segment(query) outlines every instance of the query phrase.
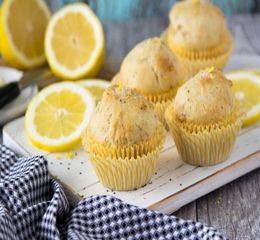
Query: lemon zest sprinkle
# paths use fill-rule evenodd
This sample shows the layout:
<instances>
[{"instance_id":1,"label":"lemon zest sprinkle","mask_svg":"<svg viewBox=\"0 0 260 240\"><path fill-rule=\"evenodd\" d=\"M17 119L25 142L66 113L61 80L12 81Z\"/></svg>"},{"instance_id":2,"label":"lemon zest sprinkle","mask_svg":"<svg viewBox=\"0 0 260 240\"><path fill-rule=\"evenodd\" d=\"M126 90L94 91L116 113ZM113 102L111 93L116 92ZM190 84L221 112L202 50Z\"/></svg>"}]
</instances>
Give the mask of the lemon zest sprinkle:
<instances>
[{"instance_id":1,"label":"lemon zest sprinkle","mask_svg":"<svg viewBox=\"0 0 260 240\"><path fill-rule=\"evenodd\" d=\"M156 44L157 43L161 42L161 39L158 37L154 37L156 38L153 38L153 40Z\"/></svg>"},{"instance_id":2,"label":"lemon zest sprinkle","mask_svg":"<svg viewBox=\"0 0 260 240\"><path fill-rule=\"evenodd\" d=\"M71 160L72 159L74 158L74 153L72 152L68 152L66 155L67 159Z\"/></svg>"},{"instance_id":3,"label":"lemon zest sprinkle","mask_svg":"<svg viewBox=\"0 0 260 240\"><path fill-rule=\"evenodd\" d=\"M60 155L56 155L55 158L55 160L61 160L61 156Z\"/></svg>"},{"instance_id":4,"label":"lemon zest sprinkle","mask_svg":"<svg viewBox=\"0 0 260 240\"><path fill-rule=\"evenodd\" d=\"M122 91L123 89L122 85L119 85L117 89L118 91Z\"/></svg>"},{"instance_id":5,"label":"lemon zest sprinkle","mask_svg":"<svg viewBox=\"0 0 260 240\"><path fill-rule=\"evenodd\" d=\"M215 69L213 66L209 68L208 71L210 73L212 73Z\"/></svg>"}]
</instances>

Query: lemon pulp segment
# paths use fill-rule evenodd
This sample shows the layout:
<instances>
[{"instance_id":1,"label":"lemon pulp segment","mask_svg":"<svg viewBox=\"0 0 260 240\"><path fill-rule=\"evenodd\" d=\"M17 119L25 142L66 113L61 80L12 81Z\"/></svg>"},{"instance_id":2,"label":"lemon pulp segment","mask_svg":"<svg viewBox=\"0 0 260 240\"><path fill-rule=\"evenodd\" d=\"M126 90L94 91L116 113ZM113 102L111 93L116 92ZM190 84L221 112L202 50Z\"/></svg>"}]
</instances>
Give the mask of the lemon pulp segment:
<instances>
[{"instance_id":1,"label":"lemon pulp segment","mask_svg":"<svg viewBox=\"0 0 260 240\"><path fill-rule=\"evenodd\" d=\"M90 86L86 87L95 98L100 99L105 89L99 86Z\"/></svg>"},{"instance_id":2,"label":"lemon pulp segment","mask_svg":"<svg viewBox=\"0 0 260 240\"><path fill-rule=\"evenodd\" d=\"M36 109L34 121L36 127L37 125L37 131L41 136L45 136L53 139L67 136L76 130L78 125L82 122L86 106L82 99L74 93L67 90L62 90L62 91L55 93L50 94ZM61 103L61 98L63 100Z\"/></svg>"},{"instance_id":3,"label":"lemon pulp segment","mask_svg":"<svg viewBox=\"0 0 260 240\"><path fill-rule=\"evenodd\" d=\"M45 61L44 50L44 35L50 17L50 13L44 1L38 0L5 0L1 9L1 16L0 23L1 27L0 32L1 49L3 57L9 64L19 68L27 68L36 66L41 64Z\"/></svg>"},{"instance_id":4,"label":"lemon pulp segment","mask_svg":"<svg viewBox=\"0 0 260 240\"><path fill-rule=\"evenodd\" d=\"M94 100L89 92L83 87L75 83L63 82L61 83L57 83L45 88L35 96L29 105L27 110L25 119L26 131L33 145L41 149L46 150L51 152L56 151L61 151L69 149L79 142L82 132L86 128L92 112L94 108L95 104Z\"/></svg>"},{"instance_id":5,"label":"lemon pulp segment","mask_svg":"<svg viewBox=\"0 0 260 240\"><path fill-rule=\"evenodd\" d=\"M243 105L246 109L246 110L250 110L252 107L254 105L260 102L260 85L259 87L260 82L257 84L246 79L242 79L238 81L233 81L233 90L235 94L235 96L238 100L242 101Z\"/></svg>"},{"instance_id":6,"label":"lemon pulp segment","mask_svg":"<svg viewBox=\"0 0 260 240\"><path fill-rule=\"evenodd\" d=\"M101 67L105 53L104 44L104 35L101 23L100 22L94 13L86 4L80 3L75 3L66 6L53 15L48 25L45 37L45 51L48 62L54 74L63 79L69 79L73 80L82 78L83 77L91 77L95 75Z\"/></svg>"},{"instance_id":7,"label":"lemon pulp segment","mask_svg":"<svg viewBox=\"0 0 260 240\"><path fill-rule=\"evenodd\" d=\"M91 56L96 46L95 34L91 25L84 16L78 13L71 12L66 15L66 18L62 18L57 21L55 26L53 30L53 36L51 42L52 48L55 49L55 56L58 62L63 65L72 70L80 68L85 65L85 64Z\"/></svg>"},{"instance_id":8,"label":"lemon pulp segment","mask_svg":"<svg viewBox=\"0 0 260 240\"><path fill-rule=\"evenodd\" d=\"M243 71L237 71L225 74L233 83L233 89L235 97L241 102L246 111L246 117L244 120L243 124L244 126L248 126L260 120L260 76L256 73L252 71L245 71L241 70Z\"/></svg>"},{"instance_id":9,"label":"lemon pulp segment","mask_svg":"<svg viewBox=\"0 0 260 240\"><path fill-rule=\"evenodd\" d=\"M109 81L98 79L90 79L86 80L83 80L79 81L79 84L85 87L92 95L96 102L100 101L100 100L102 97L104 91L111 83Z\"/></svg>"}]
</instances>

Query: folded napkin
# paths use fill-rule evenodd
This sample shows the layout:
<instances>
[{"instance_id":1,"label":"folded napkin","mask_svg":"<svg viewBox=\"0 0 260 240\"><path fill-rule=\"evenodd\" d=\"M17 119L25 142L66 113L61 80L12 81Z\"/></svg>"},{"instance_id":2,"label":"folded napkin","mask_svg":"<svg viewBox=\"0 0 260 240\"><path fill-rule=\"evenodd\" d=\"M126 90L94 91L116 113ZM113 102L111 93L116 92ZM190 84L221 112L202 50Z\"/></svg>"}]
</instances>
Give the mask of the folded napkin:
<instances>
[{"instance_id":1,"label":"folded napkin","mask_svg":"<svg viewBox=\"0 0 260 240\"><path fill-rule=\"evenodd\" d=\"M67 199L61 186L54 180L49 177L48 170L47 161L43 156L39 156L28 158L19 156L5 146L0 145L0 240L17 240L40 239L48 240L67 239L75 240L96 239L161 239L212 240L227 239L215 229L194 221L188 221L177 218L173 216L168 216L158 212L140 208L127 204L116 198L111 196L94 196L81 200L73 210L70 209Z\"/></svg>"}]
</instances>

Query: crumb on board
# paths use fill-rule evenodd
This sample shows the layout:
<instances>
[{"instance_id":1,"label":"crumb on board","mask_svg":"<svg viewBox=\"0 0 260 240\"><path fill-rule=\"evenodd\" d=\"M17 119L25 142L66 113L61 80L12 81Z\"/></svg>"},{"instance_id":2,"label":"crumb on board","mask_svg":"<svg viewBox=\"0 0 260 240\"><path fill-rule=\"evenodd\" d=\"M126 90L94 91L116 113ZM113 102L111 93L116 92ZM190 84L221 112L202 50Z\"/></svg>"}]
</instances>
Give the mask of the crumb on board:
<instances>
[{"instance_id":1,"label":"crumb on board","mask_svg":"<svg viewBox=\"0 0 260 240\"><path fill-rule=\"evenodd\" d=\"M218 197L217 200L217 205L220 205L221 203L221 197Z\"/></svg>"},{"instance_id":2,"label":"crumb on board","mask_svg":"<svg viewBox=\"0 0 260 240\"><path fill-rule=\"evenodd\" d=\"M70 160L74 158L74 153L72 152L68 152L66 155L67 159Z\"/></svg>"},{"instance_id":3,"label":"crumb on board","mask_svg":"<svg viewBox=\"0 0 260 240\"><path fill-rule=\"evenodd\" d=\"M60 155L56 155L55 158L55 160L61 160L61 156Z\"/></svg>"}]
</instances>

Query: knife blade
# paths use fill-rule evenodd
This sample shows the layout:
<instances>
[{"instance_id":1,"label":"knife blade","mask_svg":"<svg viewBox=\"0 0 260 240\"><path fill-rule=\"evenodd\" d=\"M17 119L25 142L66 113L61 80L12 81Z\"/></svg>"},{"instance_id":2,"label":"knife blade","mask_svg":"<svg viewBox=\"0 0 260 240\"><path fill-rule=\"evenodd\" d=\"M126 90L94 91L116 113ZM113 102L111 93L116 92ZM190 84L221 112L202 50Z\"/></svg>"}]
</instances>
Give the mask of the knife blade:
<instances>
[{"instance_id":1,"label":"knife blade","mask_svg":"<svg viewBox=\"0 0 260 240\"><path fill-rule=\"evenodd\" d=\"M23 76L18 83L21 90L33 84L37 84L37 82L42 80L43 79L51 78L52 74L48 67L44 67L46 68L39 68L31 70L32 71L25 72Z\"/></svg>"},{"instance_id":2,"label":"knife blade","mask_svg":"<svg viewBox=\"0 0 260 240\"><path fill-rule=\"evenodd\" d=\"M21 92L21 90L31 85L36 84L40 81L51 77L52 75L51 71L46 67L42 68L40 68L34 69L24 73L23 77L19 80L21 81L13 82L7 84L0 88L0 109L1 109L10 102L18 96Z\"/></svg>"}]
</instances>

